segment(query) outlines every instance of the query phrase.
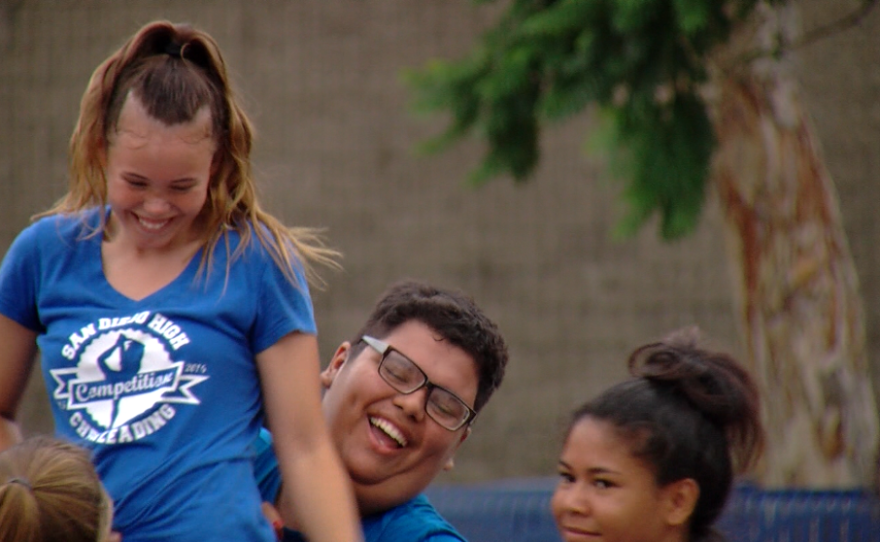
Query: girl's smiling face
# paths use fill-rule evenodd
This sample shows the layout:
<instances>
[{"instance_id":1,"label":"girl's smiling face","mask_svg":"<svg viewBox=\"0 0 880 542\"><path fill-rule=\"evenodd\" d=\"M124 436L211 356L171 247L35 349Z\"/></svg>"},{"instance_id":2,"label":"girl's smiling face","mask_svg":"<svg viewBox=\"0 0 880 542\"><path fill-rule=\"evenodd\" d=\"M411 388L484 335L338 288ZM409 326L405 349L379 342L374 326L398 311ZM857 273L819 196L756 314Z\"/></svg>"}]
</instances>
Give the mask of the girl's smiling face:
<instances>
[{"instance_id":1,"label":"girl's smiling face","mask_svg":"<svg viewBox=\"0 0 880 542\"><path fill-rule=\"evenodd\" d=\"M688 513L682 516L679 507L681 483L692 484L691 480L675 482L663 488L657 486L653 470L642 460L632 454L631 441L624 439L610 423L585 416L574 424L565 442L558 465L560 479L551 501L551 510L562 538L567 542L670 542L686 540Z\"/></svg>"},{"instance_id":2,"label":"girl's smiling face","mask_svg":"<svg viewBox=\"0 0 880 542\"><path fill-rule=\"evenodd\" d=\"M110 225L115 237L142 250L168 250L189 242L197 233L195 223L205 204L211 173L211 168L216 145L211 135L211 116L207 107L203 108L192 121L169 126L151 117L136 96L130 95L122 108L116 130L110 141L106 156L107 199L111 209Z\"/></svg>"}]
</instances>

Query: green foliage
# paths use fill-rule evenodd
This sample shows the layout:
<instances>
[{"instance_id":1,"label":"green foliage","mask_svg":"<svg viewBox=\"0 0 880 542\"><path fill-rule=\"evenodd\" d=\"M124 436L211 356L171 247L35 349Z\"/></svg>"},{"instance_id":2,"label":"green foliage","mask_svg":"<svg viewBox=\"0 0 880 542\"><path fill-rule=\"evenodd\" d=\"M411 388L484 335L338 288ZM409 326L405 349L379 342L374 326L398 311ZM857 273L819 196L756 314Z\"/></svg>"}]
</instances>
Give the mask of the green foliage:
<instances>
[{"instance_id":1,"label":"green foliage","mask_svg":"<svg viewBox=\"0 0 880 542\"><path fill-rule=\"evenodd\" d=\"M692 231L697 223L703 203L708 165L714 146L712 127L702 103L690 96L679 98L665 108L660 109L653 107L607 109L609 136L606 140L609 145L610 167L614 174L629 181L622 196L631 212L618 224L617 233L625 237L635 234L655 210L660 212L660 235L666 239L674 239Z\"/></svg>"},{"instance_id":2,"label":"green foliage","mask_svg":"<svg viewBox=\"0 0 880 542\"><path fill-rule=\"evenodd\" d=\"M703 203L709 164L715 143L712 128L698 88L706 79L705 60L713 48L726 41L734 25L752 11L758 0L511 0L496 25L485 33L470 55L457 61L437 60L403 75L413 91L416 112L449 112L453 120L445 131L422 146L426 152L437 152L471 134L486 142L484 161L470 174L473 184L509 174L517 183L529 179L539 161L539 136L542 123L568 118L595 104L603 111L612 173L626 182L624 196L629 212L618 228L622 234L633 234L657 211L660 215L660 235L670 240L694 229Z\"/></svg>"}]
</instances>

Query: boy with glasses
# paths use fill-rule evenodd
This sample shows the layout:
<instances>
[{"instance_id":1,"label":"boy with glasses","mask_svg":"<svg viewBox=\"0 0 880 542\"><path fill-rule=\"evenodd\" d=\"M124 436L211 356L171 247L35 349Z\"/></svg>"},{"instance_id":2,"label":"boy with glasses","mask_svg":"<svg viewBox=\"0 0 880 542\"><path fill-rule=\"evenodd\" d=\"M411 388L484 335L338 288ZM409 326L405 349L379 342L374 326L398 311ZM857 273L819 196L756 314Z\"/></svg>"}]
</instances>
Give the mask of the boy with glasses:
<instances>
[{"instance_id":1,"label":"boy with glasses","mask_svg":"<svg viewBox=\"0 0 880 542\"><path fill-rule=\"evenodd\" d=\"M465 540L438 514L421 493L441 470L452 469L454 453L469 435L474 418L501 383L508 358L507 347L496 326L465 294L415 281L406 281L393 285L380 299L365 324L352 340L341 343L320 378L324 388L323 409L333 440L353 483L366 542L417 541L449 542ZM274 503L288 525L296 525L296 512L280 497L280 475L271 450L271 437L264 431L257 445L256 474L265 501ZM285 540L303 540L298 533L285 529Z\"/></svg>"}]
</instances>

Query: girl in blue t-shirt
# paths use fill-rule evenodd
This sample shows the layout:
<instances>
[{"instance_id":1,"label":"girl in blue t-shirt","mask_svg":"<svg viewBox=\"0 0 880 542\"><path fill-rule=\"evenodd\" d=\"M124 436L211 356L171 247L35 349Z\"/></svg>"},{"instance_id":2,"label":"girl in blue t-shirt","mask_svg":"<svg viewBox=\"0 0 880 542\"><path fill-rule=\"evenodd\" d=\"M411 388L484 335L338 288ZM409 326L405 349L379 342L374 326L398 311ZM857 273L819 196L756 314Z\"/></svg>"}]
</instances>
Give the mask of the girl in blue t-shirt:
<instances>
[{"instance_id":1,"label":"girl in blue t-shirt","mask_svg":"<svg viewBox=\"0 0 880 542\"><path fill-rule=\"evenodd\" d=\"M143 27L95 70L85 92L70 146L70 192L14 240L0 271L0 450L21 439L15 418L38 348L58 436L90 448L97 469L116 504L114 527L127 542L155 540L273 540L274 534L260 512L260 498L252 476L250 447L264 419L273 433L286 490L300 512L304 529L313 542L361 540L351 489L324 425L320 407L316 330L306 278L315 278L314 264L335 264L336 253L324 247L310 230L286 227L259 207L249 166L253 131L231 88L219 47L209 35L189 26L157 21Z\"/></svg>"}]
</instances>

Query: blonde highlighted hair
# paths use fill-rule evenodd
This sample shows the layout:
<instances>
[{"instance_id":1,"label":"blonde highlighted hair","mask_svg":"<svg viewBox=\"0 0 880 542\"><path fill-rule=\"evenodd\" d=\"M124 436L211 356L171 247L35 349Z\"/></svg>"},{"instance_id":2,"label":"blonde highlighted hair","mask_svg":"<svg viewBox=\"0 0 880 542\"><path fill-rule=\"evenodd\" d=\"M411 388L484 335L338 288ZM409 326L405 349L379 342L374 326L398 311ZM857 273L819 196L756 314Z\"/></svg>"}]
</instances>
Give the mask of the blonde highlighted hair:
<instances>
[{"instance_id":1,"label":"blonde highlighted hair","mask_svg":"<svg viewBox=\"0 0 880 542\"><path fill-rule=\"evenodd\" d=\"M62 539L67 542L100 542L109 534L112 517L112 504L92 464L87 452L73 444L49 437L37 436L24 441L0 453L0 541L39 542Z\"/></svg>"},{"instance_id":2,"label":"blonde highlighted hair","mask_svg":"<svg viewBox=\"0 0 880 542\"><path fill-rule=\"evenodd\" d=\"M185 24L157 21L144 26L95 69L81 101L79 118L69 143L69 192L49 210L38 215L71 214L90 208L107 206L107 190L104 158L114 135L123 105L130 95L135 95L152 117L170 126L192 120L204 106L211 110L212 134L216 147L207 200L198 221L204 233L201 270L211 269L213 249L234 229L242 239L230 263L255 239L264 247L292 282L296 283L294 269L301 268L311 284L324 285L315 270L315 264L338 268L340 254L326 246L317 229L286 226L259 206L250 164L254 131L250 122L237 101L218 45L210 35ZM93 236L104 229L103 213L99 229L88 233Z\"/></svg>"}]
</instances>

